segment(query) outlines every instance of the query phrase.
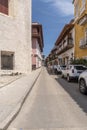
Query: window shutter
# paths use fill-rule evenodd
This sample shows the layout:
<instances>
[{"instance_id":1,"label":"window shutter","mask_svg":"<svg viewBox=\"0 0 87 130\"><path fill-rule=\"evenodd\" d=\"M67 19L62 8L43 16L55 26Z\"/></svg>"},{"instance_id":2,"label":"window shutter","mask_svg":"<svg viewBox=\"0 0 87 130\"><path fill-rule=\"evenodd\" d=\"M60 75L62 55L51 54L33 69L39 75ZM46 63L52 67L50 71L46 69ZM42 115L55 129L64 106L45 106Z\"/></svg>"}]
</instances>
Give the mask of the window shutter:
<instances>
[{"instance_id":1,"label":"window shutter","mask_svg":"<svg viewBox=\"0 0 87 130\"><path fill-rule=\"evenodd\" d=\"M8 0L0 0L0 12L6 14L8 14Z\"/></svg>"}]
</instances>

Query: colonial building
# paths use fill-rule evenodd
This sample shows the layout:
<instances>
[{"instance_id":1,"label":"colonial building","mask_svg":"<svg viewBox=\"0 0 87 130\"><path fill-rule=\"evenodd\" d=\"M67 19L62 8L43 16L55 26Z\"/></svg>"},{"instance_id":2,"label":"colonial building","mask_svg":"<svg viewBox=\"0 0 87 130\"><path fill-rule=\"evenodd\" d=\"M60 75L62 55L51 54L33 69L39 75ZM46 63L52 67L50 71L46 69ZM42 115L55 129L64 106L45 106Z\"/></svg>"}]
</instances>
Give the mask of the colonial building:
<instances>
[{"instance_id":1,"label":"colonial building","mask_svg":"<svg viewBox=\"0 0 87 130\"><path fill-rule=\"evenodd\" d=\"M1 73L16 72L26 73L30 71L31 71L31 0L11 0L0 0L0 71Z\"/></svg>"},{"instance_id":2,"label":"colonial building","mask_svg":"<svg viewBox=\"0 0 87 130\"><path fill-rule=\"evenodd\" d=\"M58 57L56 51L57 53L57 46L55 44L54 46L50 53L49 58L51 61L51 65L54 65L52 66L57 65L58 65Z\"/></svg>"},{"instance_id":3,"label":"colonial building","mask_svg":"<svg viewBox=\"0 0 87 130\"><path fill-rule=\"evenodd\" d=\"M74 24L70 23L71 24L66 24L60 34L55 44L57 46L57 50L56 53L58 56L58 64L69 64L70 62L74 57Z\"/></svg>"},{"instance_id":4,"label":"colonial building","mask_svg":"<svg viewBox=\"0 0 87 130\"><path fill-rule=\"evenodd\" d=\"M38 68L42 66L42 59L43 61L42 54L44 45L43 40L43 34L42 25L38 23L32 23L32 69L34 69Z\"/></svg>"},{"instance_id":5,"label":"colonial building","mask_svg":"<svg viewBox=\"0 0 87 130\"><path fill-rule=\"evenodd\" d=\"M74 42L75 33L74 22L73 24L74 20L71 20L70 23L65 25L57 39L54 46L49 55L46 59L47 63L53 65L59 65L57 64L61 65L65 65L70 64L71 60L75 59L74 58L75 40Z\"/></svg>"},{"instance_id":6,"label":"colonial building","mask_svg":"<svg viewBox=\"0 0 87 130\"><path fill-rule=\"evenodd\" d=\"M87 60L87 0L73 0L74 6L74 10L75 14L74 12L75 18L75 57L78 58L86 58Z\"/></svg>"}]
</instances>

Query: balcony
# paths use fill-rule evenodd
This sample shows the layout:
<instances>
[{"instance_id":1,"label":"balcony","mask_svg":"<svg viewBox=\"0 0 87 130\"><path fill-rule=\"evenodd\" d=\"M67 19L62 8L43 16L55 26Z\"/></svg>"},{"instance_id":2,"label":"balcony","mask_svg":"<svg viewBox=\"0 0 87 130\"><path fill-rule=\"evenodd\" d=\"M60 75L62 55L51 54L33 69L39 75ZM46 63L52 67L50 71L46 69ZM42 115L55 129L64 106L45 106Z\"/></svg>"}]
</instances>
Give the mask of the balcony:
<instances>
[{"instance_id":1,"label":"balcony","mask_svg":"<svg viewBox=\"0 0 87 130\"><path fill-rule=\"evenodd\" d=\"M73 47L74 47L73 40L72 38L68 38L67 41L68 42L64 42L66 43L60 47L57 52L57 54L59 54L63 53Z\"/></svg>"},{"instance_id":2,"label":"balcony","mask_svg":"<svg viewBox=\"0 0 87 130\"><path fill-rule=\"evenodd\" d=\"M87 48L87 39L83 38L80 40L79 46L82 50L83 49Z\"/></svg>"},{"instance_id":3,"label":"balcony","mask_svg":"<svg viewBox=\"0 0 87 130\"><path fill-rule=\"evenodd\" d=\"M40 36L40 33L33 31L32 33L32 37L33 36L37 37Z\"/></svg>"},{"instance_id":4,"label":"balcony","mask_svg":"<svg viewBox=\"0 0 87 130\"><path fill-rule=\"evenodd\" d=\"M87 23L87 14L86 14L78 20L78 24L81 25L85 25L83 24Z\"/></svg>"}]
</instances>

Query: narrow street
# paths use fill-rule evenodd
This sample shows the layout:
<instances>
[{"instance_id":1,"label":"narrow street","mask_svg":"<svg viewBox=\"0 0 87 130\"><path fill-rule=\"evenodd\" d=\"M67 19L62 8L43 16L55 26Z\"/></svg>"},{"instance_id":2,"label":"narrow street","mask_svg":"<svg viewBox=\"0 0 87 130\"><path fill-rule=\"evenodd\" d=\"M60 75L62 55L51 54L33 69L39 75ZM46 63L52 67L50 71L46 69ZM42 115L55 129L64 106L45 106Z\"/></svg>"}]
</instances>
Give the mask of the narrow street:
<instances>
[{"instance_id":1,"label":"narrow street","mask_svg":"<svg viewBox=\"0 0 87 130\"><path fill-rule=\"evenodd\" d=\"M59 78L61 77L49 75L46 69L44 68L43 68L39 78L38 79L31 92L27 98L20 112L13 122L10 125L8 129L9 130L87 130L87 96L81 95L78 89L78 84L76 83L67 83L66 80Z\"/></svg>"}]
</instances>

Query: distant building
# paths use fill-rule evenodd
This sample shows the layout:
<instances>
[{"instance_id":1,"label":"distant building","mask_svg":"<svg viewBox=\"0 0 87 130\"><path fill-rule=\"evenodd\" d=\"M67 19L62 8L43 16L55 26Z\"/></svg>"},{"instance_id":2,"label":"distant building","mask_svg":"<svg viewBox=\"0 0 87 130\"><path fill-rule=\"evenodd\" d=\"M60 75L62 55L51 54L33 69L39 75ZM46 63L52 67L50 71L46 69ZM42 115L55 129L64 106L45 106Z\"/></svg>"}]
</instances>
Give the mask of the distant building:
<instances>
[{"instance_id":1,"label":"distant building","mask_svg":"<svg viewBox=\"0 0 87 130\"><path fill-rule=\"evenodd\" d=\"M16 0L0 0L0 67L1 73L16 72L26 73L30 71L31 71L31 0L26 0L22 1Z\"/></svg>"},{"instance_id":2,"label":"distant building","mask_svg":"<svg viewBox=\"0 0 87 130\"><path fill-rule=\"evenodd\" d=\"M74 9L75 21L75 57L78 58L83 58L87 59L87 0L73 0L74 5Z\"/></svg>"},{"instance_id":3,"label":"distant building","mask_svg":"<svg viewBox=\"0 0 87 130\"><path fill-rule=\"evenodd\" d=\"M45 55L42 55L42 65L45 66Z\"/></svg>"},{"instance_id":4,"label":"distant building","mask_svg":"<svg viewBox=\"0 0 87 130\"><path fill-rule=\"evenodd\" d=\"M32 23L32 69L36 69L42 66L42 61L43 59L42 54L44 45L43 40L43 34L42 25L38 23Z\"/></svg>"},{"instance_id":5,"label":"distant building","mask_svg":"<svg viewBox=\"0 0 87 130\"><path fill-rule=\"evenodd\" d=\"M74 27L73 21L74 20L70 21L70 23L65 25L57 39L55 43L54 47L51 51L49 55L46 59L46 62L51 65L59 65L57 64L62 65L66 65L70 63L72 59L73 61L74 57L74 48L75 44L74 37L75 28Z\"/></svg>"},{"instance_id":6,"label":"distant building","mask_svg":"<svg viewBox=\"0 0 87 130\"><path fill-rule=\"evenodd\" d=\"M58 64L67 64L65 65L69 64L72 59L74 59L74 48L75 44L74 37L74 24L72 23L68 23L70 24L66 24L62 30L55 44L57 48L56 53L58 60Z\"/></svg>"}]
</instances>

